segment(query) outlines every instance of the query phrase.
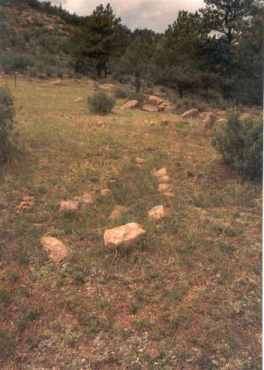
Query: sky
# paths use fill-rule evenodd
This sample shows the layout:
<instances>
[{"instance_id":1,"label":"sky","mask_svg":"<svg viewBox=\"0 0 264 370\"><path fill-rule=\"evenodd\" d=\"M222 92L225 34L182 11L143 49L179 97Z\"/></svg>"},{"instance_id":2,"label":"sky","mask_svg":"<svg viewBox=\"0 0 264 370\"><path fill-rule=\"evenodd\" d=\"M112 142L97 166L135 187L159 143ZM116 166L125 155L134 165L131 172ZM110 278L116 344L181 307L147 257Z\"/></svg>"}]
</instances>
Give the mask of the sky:
<instances>
[{"instance_id":1,"label":"sky","mask_svg":"<svg viewBox=\"0 0 264 370\"><path fill-rule=\"evenodd\" d=\"M203 7L203 0L110 0L57 0L56 2L62 2L64 7L70 11L80 15L87 15L91 13L99 3L105 3L110 2L116 14L122 18L123 23L130 27L131 29L138 28L149 28L159 32L159 31L163 32L169 24L173 23L177 16L178 10L186 10L193 11Z\"/></svg>"}]
</instances>

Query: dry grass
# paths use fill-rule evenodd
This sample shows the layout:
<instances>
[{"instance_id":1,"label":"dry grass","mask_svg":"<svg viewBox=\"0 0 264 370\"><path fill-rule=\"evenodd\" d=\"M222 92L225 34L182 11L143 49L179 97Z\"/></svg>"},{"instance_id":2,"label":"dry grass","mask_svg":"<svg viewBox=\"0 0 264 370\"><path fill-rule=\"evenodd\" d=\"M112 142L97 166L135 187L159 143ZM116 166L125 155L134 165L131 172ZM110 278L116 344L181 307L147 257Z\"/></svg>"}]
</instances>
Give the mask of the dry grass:
<instances>
[{"instance_id":1,"label":"dry grass","mask_svg":"<svg viewBox=\"0 0 264 370\"><path fill-rule=\"evenodd\" d=\"M15 97L20 140L24 145L22 158L2 170L0 181L0 351L5 355L0 358L1 369L144 369L213 369L260 370L260 302L261 204L261 189L253 184L242 181L224 165L210 144L210 137L205 136L197 121L192 124L184 123L176 115L163 113L156 114L119 110L120 101L113 114L102 118L89 114L86 104L87 95L94 92L94 85L88 81L66 81L57 86L44 82L20 80L15 90L11 80L6 80ZM116 260L103 249L102 236L105 229L119 224L108 217L116 204L130 207L120 222L135 221L142 223L147 231L146 239L130 252L120 254ZM93 206L74 215L61 215L58 211L58 202L91 191L97 194L106 185L113 191L110 198L99 197ZM60 268L55 267L40 248L39 239L45 233L61 238L71 249L71 255ZM157 192L157 183L151 175L152 169L167 166L176 194L175 198L165 199ZM147 220L147 211L159 203L171 207L171 217L157 225ZM17 212L17 207L25 196L31 196L34 200L30 207ZM136 157L145 158L145 164L140 169L135 162ZM172 123L165 126L160 123L165 119ZM79 96L84 100L74 102Z\"/></svg>"}]
</instances>

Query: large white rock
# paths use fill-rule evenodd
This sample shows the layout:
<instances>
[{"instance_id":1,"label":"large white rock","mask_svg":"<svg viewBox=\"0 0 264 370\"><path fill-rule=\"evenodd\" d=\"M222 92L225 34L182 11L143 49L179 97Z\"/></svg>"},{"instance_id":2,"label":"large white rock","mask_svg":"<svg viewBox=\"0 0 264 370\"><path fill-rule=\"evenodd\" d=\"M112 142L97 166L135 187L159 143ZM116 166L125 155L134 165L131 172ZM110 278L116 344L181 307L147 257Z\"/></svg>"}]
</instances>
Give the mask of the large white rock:
<instances>
[{"instance_id":1,"label":"large white rock","mask_svg":"<svg viewBox=\"0 0 264 370\"><path fill-rule=\"evenodd\" d=\"M122 246L129 246L137 242L146 232L139 224L135 223L131 223L124 225L106 230L104 234L104 241L105 247L111 249L115 249Z\"/></svg>"},{"instance_id":2,"label":"large white rock","mask_svg":"<svg viewBox=\"0 0 264 370\"><path fill-rule=\"evenodd\" d=\"M172 189L171 184L167 183L160 183L158 189L159 192L163 193L172 191Z\"/></svg>"},{"instance_id":3,"label":"large white rock","mask_svg":"<svg viewBox=\"0 0 264 370\"><path fill-rule=\"evenodd\" d=\"M45 236L41 238L40 242L42 246L48 254L51 259L56 263L58 263L68 256L69 252L67 248L64 244L64 243L59 240L56 238L49 236Z\"/></svg>"}]
</instances>

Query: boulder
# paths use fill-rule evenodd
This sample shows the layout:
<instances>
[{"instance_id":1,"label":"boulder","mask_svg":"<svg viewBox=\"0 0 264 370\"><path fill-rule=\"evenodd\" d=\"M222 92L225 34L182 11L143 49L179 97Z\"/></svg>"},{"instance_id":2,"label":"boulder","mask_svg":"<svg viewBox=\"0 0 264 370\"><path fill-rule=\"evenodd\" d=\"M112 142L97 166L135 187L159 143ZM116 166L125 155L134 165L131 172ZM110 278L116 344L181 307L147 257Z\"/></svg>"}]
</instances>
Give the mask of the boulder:
<instances>
[{"instance_id":1,"label":"boulder","mask_svg":"<svg viewBox=\"0 0 264 370\"><path fill-rule=\"evenodd\" d=\"M56 238L49 236L45 236L41 238L40 242L45 251L47 252L49 256L55 263L59 263L68 256L69 252L67 248L64 244L64 243L59 240Z\"/></svg>"},{"instance_id":2,"label":"boulder","mask_svg":"<svg viewBox=\"0 0 264 370\"><path fill-rule=\"evenodd\" d=\"M168 211L162 204L151 209L148 213L149 218L153 220L158 221L164 218L168 215Z\"/></svg>"},{"instance_id":3,"label":"boulder","mask_svg":"<svg viewBox=\"0 0 264 370\"><path fill-rule=\"evenodd\" d=\"M143 165L145 162L145 160L139 157L138 156L135 160L138 165Z\"/></svg>"},{"instance_id":4,"label":"boulder","mask_svg":"<svg viewBox=\"0 0 264 370\"><path fill-rule=\"evenodd\" d=\"M160 176L162 177L158 177L158 181L161 183L169 183L170 181L170 177L168 176Z\"/></svg>"},{"instance_id":5,"label":"boulder","mask_svg":"<svg viewBox=\"0 0 264 370\"><path fill-rule=\"evenodd\" d=\"M182 114L182 118L187 119L191 119L197 117L199 114L199 110L197 109L192 109L190 110L189 110L185 112Z\"/></svg>"},{"instance_id":6,"label":"boulder","mask_svg":"<svg viewBox=\"0 0 264 370\"><path fill-rule=\"evenodd\" d=\"M127 102L120 108L124 110L127 109L134 109L138 107L139 105L139 101L137 100L131 100Z\"/></svg>"},{"instance_id":7,"label":"boulder","mask_svg":"<svg viewBox=\"0 0 264 370\"><path fill-rule=\"evenodd\" d=\"M74 212L78 210L80 205L78 200L68 200L66 201L61 201L60 204L60 211L63 212Z\"/></svg>"},{"instance_id":8,"label":"boulder","mask_svg":"<svg viewBox=\"0 0 264 370\"><path fill-rule=\"evenodd\" d=\"M121 216L127 212L128 212L128 208L121 206L116 206L112 212L109 218L111 219L109 220L115 221L121 218Z\"/></svg>"},{"instance_id":9,"label":"boulder","mask_svg":"<svg viewBox=\"0 0 264 370\"><path fill-rule=\"evenodd\" d=\"M104 234L104 244L106 248L111 249L115 249L121 247L130 246L136 243L146 232L139 224L135 223L128 223L128 224L106 230Z\"/></svg>"}]
</instances>

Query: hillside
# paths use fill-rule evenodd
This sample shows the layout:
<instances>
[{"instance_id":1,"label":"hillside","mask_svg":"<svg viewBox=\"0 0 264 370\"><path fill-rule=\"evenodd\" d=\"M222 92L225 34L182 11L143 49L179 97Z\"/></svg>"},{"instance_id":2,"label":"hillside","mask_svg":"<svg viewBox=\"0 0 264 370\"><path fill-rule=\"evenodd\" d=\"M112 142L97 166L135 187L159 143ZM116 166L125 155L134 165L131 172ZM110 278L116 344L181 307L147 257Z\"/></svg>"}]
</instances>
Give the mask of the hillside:
<instances>
[{"instance_id":1,"label":"hillside","mask_svg":"<svg viewBox=\"0 0 264 370\"><path fill-rule=\"evenodd\" d=\"M19 80L15 90L12 78L1 79L1 84L9 86L15 99L18 132L23 146L23 156L1 170L0 184L0 369L5 370L33 369L84 370L184 370L261 370L261 340L261 186L243 180L226 166L211 144L211 133L204 131L202 114L192 120L184 120L176 113L120 109L126 100L119 99L112 115L101 117L87 112L86 99L98 88L89 80L65 80L58 82ZM144 238L127 250L120 250L116 255L104 247L104 231L129 222L138 222L146 231ZM60 263L54 263L40 244L44 236L58 238L67 248L66 258ZM149 209L162 204L169 210L168 216L156 222L148 217ZM82 206L70 212L61 212L61 201L84 199ZM169 182L170 194L162 194L156 172L160 168ZM118 205L124 212L114 217L112 213ZM215 111L219 118L227 116L225 111Z\"/></svg>"},{"instance_id":2,"label":"hillside","mask_svg":"<svg viewBox=\"0 0 264 370\"><path fill-rule=\"evenodd\" d=\"M32 76L49 75L56 76L71 70L70 61L71 59L67 51L67 46L71 37L75 31L78 23L78 17L72 16L65 11L55 7L48 6L45 7L36 1L36 3L25 0L19 1L13 0L0 5L0 47L1 51L0 60L0 66L4 71L11 72L14 70L21 72L27 70Z\"/></svg>"}]
</instances>

